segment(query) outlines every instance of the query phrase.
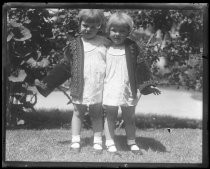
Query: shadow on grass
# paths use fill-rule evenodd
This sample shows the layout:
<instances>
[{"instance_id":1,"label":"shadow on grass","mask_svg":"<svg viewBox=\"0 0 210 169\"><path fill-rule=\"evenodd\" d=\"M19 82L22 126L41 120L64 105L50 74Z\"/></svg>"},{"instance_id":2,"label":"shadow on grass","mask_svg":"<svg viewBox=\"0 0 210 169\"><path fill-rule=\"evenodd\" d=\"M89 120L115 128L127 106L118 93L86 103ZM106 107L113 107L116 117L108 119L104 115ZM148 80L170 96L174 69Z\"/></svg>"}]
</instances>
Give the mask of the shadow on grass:
<instances>
[{"instance_id":1,"label":"shadow on grass","mask_svg":"<svg viewBox=\"0 0 210 169\"><path fill-rule=\"evenodd\" d=\"M24 124L11 126L7 126L7 129L12 129L10 130L17 129L48 129L65 128L70 129L71 121L73 113L73 112L68 110L50 109L41 109L34 112L25 112L25 113L21 115L20 119L24 121ZM155 129L162 128L191 128L195 129L198 128L202 128L202 120L193 119L179 118L166 115L148 114L143 114L139 113L139 114L136 118L136 127L140 129L155 128ZM88 130L91 126L91 122L89 116L85 116L85 118L83 122L83 124ZM124 128L124 123L122 123L122 128ZM118 119L119 123L122 119Z\"/></svg>"},{"instance_id":2,"label":"shadow on grass","mask_svg":"<svg viewBox=\"0 0 210 169\"><path fill-rule=\"evenodd\" d=\"M71 140L66 140L64 141L59 141L58 144L63 145L70 145L71 144Z\"/></svg>"},{"instance_id":3,"label":"shadow on grass","mask_svg":"<svg viewBox=\"0 0 210 169\"><path fill-rule=\"evenodd\" d=\"M160 128L191 128L193 129L200 128L201 130L202 126L202 120L185 118L181 118L175 117L168 115L147 114L142 114L137 116L136 117L136 127L140 129L144 129L153 128L157 129Z\"/></svg>"},{"instance_id":4,"label":"shadow on grass","mask_svg":"<svg viewBox=\"0 0 210 169\"><path fill-rule=\"evenodd\" d=\"M148 151L150 148L152 151L159 152L167 152L166 148L162 143L158 141L153 138L143 137L136 137L136 143L140 148L146 150L144 151ZM127 140L125 135L116 135L115 138L116 146L119 151L130 151L129 148L127 144ZM92 146L93 144L93 138L91 137L86 137L82 139L82 146ZM59 143L64 145L72 143L70 142L72 141L68 140L66 141L59 142ZM103 135L103 147L105 151L106 149L105 142L105 138Z\"/></svg>"},{"instance_id":5,"label":"shadow on grass","mask_svg":"<svg viewBox=\"0 0 210 169\"><path fill-rule=\"evenodd\" d=\"M47 129L66 128L70 128L71 121L73 113L72 111L61 111L58 109L53 109L51 110L45 109L41 110L39 110L35 112L25 113L21 117L22 120L24 120L24 124L20 125L10 126L6 128L11 130L15 129Z\"/></svg>"},{"instance_id":6,"label":"shadow on grass","mask_svg":"<svg viewBox=\"0 0 210 169\"><path fill-rule=\"evenodd\" d=\"M136 143L140 148L146 150L147 152L150 148L152 151L163 152L167 152L166 148L162 143L158 141L153 138L143 137L136 137ZM117 146L116 144L118 150L121 151L129 151L129 149L127 145L127 141L126 136L124 136L118 135L118 137L117 135L115 139L117 144Z\"/></svg>"},{"instance_id":7,"label":"shadow on grass","mask_svg":"<svg viewBox=\"0 0 210 169\"><path fill-rule=\"evenodd\" d=\"M81 145L82 147L89 146L93 146L93 137L91 137L87 136L87 137L81 139ZM58 144L63 145L70 145L71 143L71 139L69 140L59 141ZM105 140L103 137L103 142L104 144L104 140Z\"/></svg>"}]
</instances>

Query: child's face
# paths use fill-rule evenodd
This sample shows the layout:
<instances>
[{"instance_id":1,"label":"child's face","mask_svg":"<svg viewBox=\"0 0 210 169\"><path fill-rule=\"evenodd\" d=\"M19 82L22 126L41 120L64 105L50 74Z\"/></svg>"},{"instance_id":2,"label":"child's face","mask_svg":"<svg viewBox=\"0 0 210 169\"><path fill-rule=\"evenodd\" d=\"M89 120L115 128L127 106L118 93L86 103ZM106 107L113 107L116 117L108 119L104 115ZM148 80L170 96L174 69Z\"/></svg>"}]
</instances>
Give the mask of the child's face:
<instances>
[{"instance_id":1,"label":"child's face","mask_svg":"<svg viewBox=\"0 0 210 169\"><path fill-rule=\"evenodd\" d=\"M110 38L115 45L122 45L129 34L129 28L127 26L123 25L123 26L118 25L114 25L110 27L109 34Z\"/></svg>"},{"instance_id":2,"label":"child's face","mask_svg":"<svg viewBox=\"0 0 210 169\"><path fill-rule=\"evenodd\" d=\"M100 25L96 23L92 22L89 22L83 21L82 20L80 29L82 36L86 39L91 39L95 37L100 27Z\"/></svg>"}]
</instances>

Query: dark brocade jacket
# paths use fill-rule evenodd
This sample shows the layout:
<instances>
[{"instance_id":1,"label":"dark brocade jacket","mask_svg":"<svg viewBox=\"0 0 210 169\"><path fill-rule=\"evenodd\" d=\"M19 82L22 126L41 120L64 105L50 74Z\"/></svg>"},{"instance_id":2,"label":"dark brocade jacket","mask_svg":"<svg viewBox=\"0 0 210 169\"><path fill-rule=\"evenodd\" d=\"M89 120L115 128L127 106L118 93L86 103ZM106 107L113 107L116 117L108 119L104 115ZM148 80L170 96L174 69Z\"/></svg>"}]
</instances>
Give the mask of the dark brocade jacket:
<instances>
[{"instance_id":1,"label":"dark brocade jacket","mask_svg":"<svg viewBox=\"0 0 210 169\"><path fill-rule=\"evenodd\" d=\"M54 69L42 81L47 84L47 89L42 89L38 87L39 92L46 97L57 87L63 83L69 78L71 78L70 89L70 95L74 98L78 98L78 99L82 98L84 82L84 53L83 44L80 36L76 36L69 39L69 43L64 51L64 57L60 64L56 65ZM152 80L151 72L145 62L144 59L138 58L139 52L139 48L137 44L133 41L129 39L126 39L125 44L125 50L127 65L128 72L131 88L132 93L135 98L137 94L137 89L139 89L142 94L146 95L151 93L149 89L151 85L156 85L156 82Z\"/></svg>"},{"instance_id":2,"label":"dark brocade jacket","mask_svg":"<svg viewBox=\"0 0 210 169\"><path fill-rule=\"evenodd\" d=\"M141 94L145 95L150 94L151 94L150 86L156 86L157 84L157 82L153 80L152 75L148 66L146 63L145 59L140 56L139 57L140 50L136 42L130 39L126 39L125 42L125 50L127 65L128 74L130 82L131 90L134 97L135 98L137 94L137 89L139 89Z\"/></svg>"}]
</instances>

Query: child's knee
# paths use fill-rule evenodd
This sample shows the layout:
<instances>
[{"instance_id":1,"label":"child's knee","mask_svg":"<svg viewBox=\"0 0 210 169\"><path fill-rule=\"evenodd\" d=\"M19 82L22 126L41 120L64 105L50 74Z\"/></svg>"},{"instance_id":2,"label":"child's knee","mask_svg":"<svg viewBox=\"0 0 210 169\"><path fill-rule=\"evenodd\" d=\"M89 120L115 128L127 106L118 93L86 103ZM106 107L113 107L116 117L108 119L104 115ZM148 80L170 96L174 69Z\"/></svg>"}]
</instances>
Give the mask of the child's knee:
<instances>
[{"instance_id":1,"label":"child's knee","mask_svg":"<svg viewBox=\"0 0 210 169\"><path fill-rule=\"evenodd\" d=\"M117 118L118 111L118 107L116 106L104 106L104 111L106 118L109 118L107 119L112 118L114 119Z\"/></svg>"},{"instance_id":2,"label":"child's knee","mask_svg":"<svg viewBox=\"0 0 210 169\"><path fill-rule=\"evenodd\" d=\"M84 116L81 112L75 111L73 113L73 117L81 119L85 118L84 117Z\"/></svg>"},{"instance_id":3,"label":"child's knee","mask_svg":"<svg viewBox=\"0 0 210 169\"><path fill-rule=\"evenodd\" d=\"M79 118L83 118L84 116L84 112L82 111L77 110L79 109L74 109L73 114L73 116Z\"/></svg>"},{"instance_id":4,"label":"child's knee","mask_svg":"<svg viewBox=\"0 0 210 169\"><path fill-rule=\"evenodd\" d=\"M103 118L103 112L102 105L100 104L94 104L96 105L91 105L89 110L90 116L92 119L97 120L102 120Z\"/></svg>"},{"instance_id":5,"label":"child's knee","mask_svg":"<svg viewBox=\"0 0 210 169\"><path fill-rule=\"evenodd\" d=\"M125 123L135 125L135 121L136 117L135 118L135 113L131 113L127 112L123 114L123 121L124 119Z\"/></svg>"}]
</instances>

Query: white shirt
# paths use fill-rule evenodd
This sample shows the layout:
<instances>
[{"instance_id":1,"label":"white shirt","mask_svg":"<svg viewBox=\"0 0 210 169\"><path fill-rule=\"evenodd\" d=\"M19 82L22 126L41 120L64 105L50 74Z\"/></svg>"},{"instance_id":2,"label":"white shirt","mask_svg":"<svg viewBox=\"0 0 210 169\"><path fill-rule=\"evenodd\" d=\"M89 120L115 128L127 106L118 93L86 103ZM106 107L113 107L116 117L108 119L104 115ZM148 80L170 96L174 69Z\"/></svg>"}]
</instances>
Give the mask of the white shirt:
<instances>
[{"instance_id":1,"label":"white shirt","mask_svg":"<svg viewBox=\"0 0 210 169\"><path fill-rule=\"evenodd\" d=\"M118 106L133 106L137 104L138 100L138 97L137 99L133 99L130 85L127 67L125 51L125 47L123 46L119 47L115 47L111 46L107 51L106 62L107 66L106 67L106 76L104 82L103 105Z\"/></svg>"},{"instance_id":2,"label":"white shirt","mask_svg":"<svg viewBox=\"0 0 210 169\"><path fill-rule=\"evenodd\" d=\"M103 86L105 74L106 64L106 53L107 49L105 45L106 43L107 45L107 39L101 36L96 36L94 39L88 40L82 38L82 40L84 48L84 81L83 96L81 100L75 99L73 99L73 103L80 104L84 104L88 105L93 104L100 103L102 102Z\"/></svg>"}]
</instances>

